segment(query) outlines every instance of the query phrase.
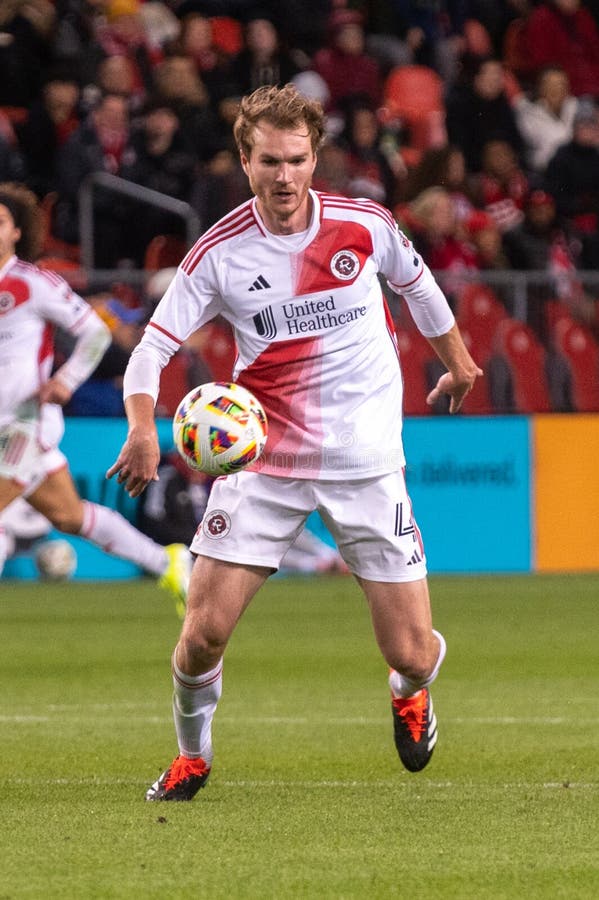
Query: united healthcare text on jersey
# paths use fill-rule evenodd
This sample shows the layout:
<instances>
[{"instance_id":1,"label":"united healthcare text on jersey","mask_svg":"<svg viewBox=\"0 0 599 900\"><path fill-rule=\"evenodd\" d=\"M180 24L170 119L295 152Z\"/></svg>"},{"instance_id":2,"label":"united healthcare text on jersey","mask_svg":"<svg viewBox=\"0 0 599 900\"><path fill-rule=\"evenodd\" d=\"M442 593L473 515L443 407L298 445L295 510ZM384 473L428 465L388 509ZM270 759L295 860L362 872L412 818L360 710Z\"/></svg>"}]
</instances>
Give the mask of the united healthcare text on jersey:
<instances>
[{"instance_id":1,"label":"united healthcare text on jersey","mask_svg":"<svg viewBox=\"0 0 599 900\"><path fill-rule=\"evenodd\" d=\"M367 310L366 305L343 311L337 311L334 299L331 295L327 300L307 300L301 303L285 303L282 308L285 317L289 336L293 335L327 329L347 324L365 315Z\"/></svg>"}]
</instances>

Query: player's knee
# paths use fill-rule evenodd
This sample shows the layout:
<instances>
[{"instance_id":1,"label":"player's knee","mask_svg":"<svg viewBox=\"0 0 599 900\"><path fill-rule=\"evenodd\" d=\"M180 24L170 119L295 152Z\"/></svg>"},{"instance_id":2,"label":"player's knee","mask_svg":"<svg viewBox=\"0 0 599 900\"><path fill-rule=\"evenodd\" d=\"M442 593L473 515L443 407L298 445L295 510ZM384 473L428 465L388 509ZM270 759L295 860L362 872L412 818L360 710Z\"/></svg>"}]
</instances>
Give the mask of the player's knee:
<instances>
[{"instance_id":1,"label":"player's knee","mask_svg":"<svg viewBox=\"0 0 599 900\"><path fill-rule=\"evenodd\" d=\"M395 656L394 661L387 660L391 667L412 681L419 684L426 684L430 679L432 674L439 665L439 643L432 634L429 638L421 641L415 640L401 647Z\"/></svg>"},{"instance_id":2,"label":"player's knee","mask_svg":"<svg viewBox=\"0 0 599 900\"><path fill-rule=\"evenodd\" d=\"M179 642L182 654L192 668L202 670L207 666L212 666L222 658L226 645L226 640L217 634L209 632L205 629L190 627L190 623L186 620Z\"/></svg>"},{"instance_id":3,"label":"player's knee","mask_svg":"<svg viewBox=\"0 0 599 900\"><path fill-rule=\"evenodd\" d=\"M77 535L81 532L82 524L82 517L79 512L66 509L57 509L48 517L56 529L63 533Z\"/></svg>"}]
</instances>

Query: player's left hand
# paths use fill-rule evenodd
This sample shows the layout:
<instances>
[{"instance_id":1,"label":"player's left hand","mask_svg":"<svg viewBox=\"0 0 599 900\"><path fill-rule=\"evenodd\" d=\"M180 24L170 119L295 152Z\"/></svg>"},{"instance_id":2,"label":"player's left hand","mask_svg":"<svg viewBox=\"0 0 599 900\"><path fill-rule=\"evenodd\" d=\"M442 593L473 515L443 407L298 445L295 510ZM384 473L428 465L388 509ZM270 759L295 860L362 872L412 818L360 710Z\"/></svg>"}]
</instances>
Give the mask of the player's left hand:
<instances>
[{"instance_id":1,"label":"player's left hand","mask_svg":"<svg viewBox=\"0 0 599 900\"><path fill-rule=\"evenodd\" d=\"M483 376L483 371L476 366L474 372L466 374L462 377L458 377L454 374L450 372L444 373L438 380L436 385L427 396L427 404L432 406L439 398L444 393L450 395L450 405L449 410L450 414L457 413L460 409L466 396L472 389L477 377Z\"/></svg>"},{"instance_id":2,"label":"player's left hand","mask_svg":"<svg viewBox=\"0 0 599 900\"><path fill-rule=\"evenodd\" d=\"M39 400L40 404L49 403L54 403L63 406L71 399L72 393L71 389L59 379L57 377L53 377L39 387Z\"/></svg>"},{"instance_id":3,"label":"player's left hand","mask_svg":"<svg viewBox=\"0 0 599 900\"><path fill-rule=\"evenodd\" d=\"M160 452L157 438L154 433L133 429L124 444L115 462L106 473L106 478L110 479L116 474L118 484L122 484L130 497L135 498L139 496L151 481L160 480L157 471L160 456Z\"/></svg>"}]
</instances>

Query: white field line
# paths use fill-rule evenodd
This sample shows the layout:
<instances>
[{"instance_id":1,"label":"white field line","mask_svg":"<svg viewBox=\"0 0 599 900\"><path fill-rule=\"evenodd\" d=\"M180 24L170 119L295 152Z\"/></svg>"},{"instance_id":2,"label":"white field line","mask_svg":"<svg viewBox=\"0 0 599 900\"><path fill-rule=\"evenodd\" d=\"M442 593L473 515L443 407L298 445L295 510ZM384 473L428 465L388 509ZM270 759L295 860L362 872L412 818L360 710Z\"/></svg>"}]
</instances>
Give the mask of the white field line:
<instances>
[{"instance_id":1,"label":"white field line","mask_svg":"<svg viewBox=\"0 0 599 900\"><path fill-rule=\"evenodd\" d=\"M114 708L109 704L93 704L88 706L50 707L48 714L0 714L0 723L21 724L59 721L77 723L98 721L100 712L104 713L103 719L116 722L132 721L156 724L173 720L168 714L158 715L119 713L117 704ZM241 716L236 714L229 716L220 714L218 720L220 724L279 725L292 725L378 726L388 724L388 717L332 717L325 715L317 715L308 717L276 716ZM519 726L525 725L556 726L576 724L580 722L580 717L576 715L570 716L539 716L533 717L495 716L442 717L442 723L454 725L474 725ZM599 725L599 718L585 717L585 725Z\"/></svg>"},{"instance_id":2,"label":"white field line","mask_svg":"<svg viewBox=\"0 0 599 900\"><path fill-rule=\"evenodd\" d=\"M369 781L332 779L304 780L267 779L237 780L226 779L218 781L219 786L227 788L239 788L244 789L259 788L354 789L372 790L373 788L392 789L402 789L412 785L400 777ZM135 778L103 778L92 776L85 778L49 778L37 777L27 778L10 776L2 779L5 785L50 785L70 787L127 785L131 786L148 785L151 776L145 779ZM498 784L485 784L485 790L510 790L527 791L536 789L594 791L599 790L599 782L507 782ZM481 790L479 784L465 785L461 782L420 780L419 790L457 790L464 792Z\"/></svg>"}]
</instances>

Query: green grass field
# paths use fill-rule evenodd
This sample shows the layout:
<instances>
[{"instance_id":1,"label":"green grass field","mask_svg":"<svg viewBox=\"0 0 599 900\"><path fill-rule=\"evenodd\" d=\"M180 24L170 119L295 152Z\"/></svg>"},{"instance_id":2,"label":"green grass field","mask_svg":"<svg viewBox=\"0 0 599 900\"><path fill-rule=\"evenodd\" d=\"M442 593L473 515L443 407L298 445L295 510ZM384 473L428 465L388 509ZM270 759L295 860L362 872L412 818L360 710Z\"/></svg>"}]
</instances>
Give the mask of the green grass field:
<instances>
[{"instance_id":1,"label":"green grass field","mask_svg":"<svg viewBox=\"0 0 599 900\"><path fill-rule=\"evenodd\" d=\"M151 582L50 586L1 582L0 792L2 867L0 898L389 898L544 898L597 898L599 894L599 576L552 577L431 578L435 624L448 637L448 657L433 691L440 730L439 744L429 768L415 776L403 770L394 750L385 667L376 649L364 603L351 578L275 579L264 588L238 627L227 654L223 697L215 722L215 763L209 784L190 804L146 804L143 791L177 753L171 719L169 659L179 625L165 598Z\"/></svg>"}]
</instances>

